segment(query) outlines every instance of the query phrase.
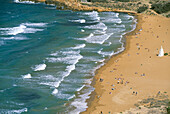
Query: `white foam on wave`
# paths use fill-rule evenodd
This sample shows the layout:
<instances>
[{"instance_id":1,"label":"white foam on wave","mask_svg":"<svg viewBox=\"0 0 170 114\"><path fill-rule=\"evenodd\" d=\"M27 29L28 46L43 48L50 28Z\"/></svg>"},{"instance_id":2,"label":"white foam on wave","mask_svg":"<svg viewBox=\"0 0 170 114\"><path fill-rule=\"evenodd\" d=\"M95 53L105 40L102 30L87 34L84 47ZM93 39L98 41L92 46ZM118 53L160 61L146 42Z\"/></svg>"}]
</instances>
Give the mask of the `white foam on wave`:
<instances>
[{"instance_id":1,"label":"white foam on wave","mask_svg":"<svg viewBox=\"0 0 170 114\"><path fill-rule=\"evenodd\" d=\"M32 1L28 1L30 0L26 1L14 0L15 3L19 3L28 4L39 4Z\"/></svg>"},{"instance_id":2,"label":"white foam on wave","mask_svg":"<svg viewBox=\"0 0 170 114\"><path fill-rule=\"evenodd\" d=\"M75 97L75 95L73 95L69 97L68 100L69 100Z\"/></svg>"},{"instance_id":3,"label":"white foam on wave","mask_svg":"<svg viewBox=\"0 0 170 114\"><path fill-rule=\"evenodd\" d=\"M103 49L102 47L97 53L100 54Z\"/></svg>"},{"instance_id":4,"label":"white foam on wave","mask_svg":"<svg viewBox=\"0 0 170 114\"><path fill-rule=\"evenodd\" d=\"M52 93L54 95L58 93L58 90L56 89L54 89Z\"/></svg>"},{"instance_id":5,"label":"white foam on wave","mask_svg":"<svg viewBox=\"0 0 170 114\"><path fill-rule=\"evenodd\" d=\"M104 59L99 60L98 62L102 63L106 60Z\"/></svg>"},{"instance_id":6,"label":"white foam on wave","mask_svg":"<svg viewBox=\"0 0 170 114\"><path fill-rule=\"evenodd\" d=\"M26 108L22 108L24 109L12 110L1 109L1 113L6 114L17 114L15 113L20 114L24 112L27 112L29 110Z\"/></svg>"},{"instance_id":7,"label":"white foam on wave","mask_svg":"<svg viewBox=\"0 0 170 114\"><path fill-rule=\"evenodd\" d=\"M120 28L125 28L125 25L122 24L118 25L114 24L116 27L117 29L117 27Z\"/></svg>"},{"instance_id":8,"label":"white foam on wave","mask_svg":"<svg viewBox=\"0 0 170 114\"><path fill-rule=\"evenodd\" d=\"M87 39L92 37L93 36L95 35L92 33L90 33L89 36L88 36L84 38L75 38L78 40L87 40Z\"/></svg>"},{"instance_id":9,"label":"white foam on wave","mask_svg":"<svg viewBox=\"0 0 170 114\"><path fill-rule=\"evenodd\" d=\"M104 15L108 17L118 17L119 15L119 13L111 12L103 12Z\"/></svg>"},{"instance_id":10,"label":"white foam on wave","mask_svg":"<svg viewBox=\"0 0 170 114\"><path fill-rule=\"evenodd\" d=\"M67 71L62 74L65 74L65 77L69 76L70 73L74 70L75 70L75 65L78 61L77 59L77 62L72 65L67 66L65 71Z\"/></svg>"},{"instance_id":11,"label":"white foam on wave","mask_svg":"<svg viewBox=\"0 0 170 114\"><path fill-rule=\"evenodd\" d=\"M67 51L58 51L49 55L54 56L65 55L71 54L72 55L77 55L81 52L78 50L79 51L69 50ZM70 49L75 48L77 47L73 47ZM63 57L64 56L62 56L62 57Z\"/></svg>"},{"instance_id":12,"label":"white foam on wave","mask_svg":"<svg viewBox=\"0 0 170 114\"><path fill-rule=\"evenodd\" d=\"M47 58L48 61L53 63L58 62L68 64L72 64L78 61L77 60L76 58L78 58L78 59L83 57L80 55L70 55L72 56L60 57L55 58L53 57Z\"/></svg>"},{"instance_id":13,"label":"white foam on wave","mask_svg":"<svg viewBox=\"0 0 170 114\"><path fill-rule=\"evenodd\" d=\"M26 30L22 33L34 33L39 31L43 31L43 29L38 29L32 28L29 28L25 29Z\"/></svg>"},{"instance_id":14,"label":"white foam on wave","mask_svg":"<svg viewBox=\"0 0 170 114\"><path fill-rule=\"evenodd\" d=\"M14 36L16 37L1 37L1 39L6 40L27 40L29 38L23 37L18 37Z\"/></svg>"},{"instance_id":15,"label":"white foam on wave","mask_svg":"<svg viewBox=\"0 0 170 114\"><path fill-rule=\"evenodd\" d=\"M107 40L109 39L112 34L113 36L113 33L109 33L109 34L100 35L88 37L84 40L87 41L89 43L93 43L102 44Z\"/></svg>"},{"instance_id":16,"label":"white foam on wave","mask_svg":"<svg viewBox=\"0 0 170 114\"><path fill-rule=\"evenodd\" d=\"M62 74L63 75L61 79L58 81L56 86L54 87L57 87L53 90L52 94L54 95L58 93L58 91L56 90L58 86L59 88L59 84L60 85L63 80L64 82L64 78L70 75L70 74L74 69L75 71L75 66L76 62L75 64L67 66L66 69ZM57 92L56 93L56 91L57 91Z\"/></svg>"},{"instance_id":17,"label":"white foam on wave","mask_svg":"<svg viewBox=\"0 0 170 114\"><path fill-rule=\"evenodd\" d=\"M85 32L85 30L83 29L81 29L81 32Z\"/></svg>"},{"instance_id":18,"label":"white foam on wave","mask_svg":"<svg viewBox=\"0 0 170 114\"><path fill-rule=\"evenodd\" d=\"M48 61L53 63L58 62L68 64L73 64L77 63L79 59L83 58L84 57L80 55L80 51L78 50L79 51L75 51L69 50L71 51L59 51L55 53L50 54L51 56L55 56L56 57L52 57L46 58ZM84 45L83 44L80 48L80 46L75 49L78 49L83 48ZM73 48L75 48L74 46Z\"/></svg>"},{"instance_id":19,"label":"white foam on wave","mask_svg":"<svg viewBox=\"0 0 170 114\"><path fill-rule=\"evenodd\" d=\"M84 85L82 86L75 91L80 91L86 86Z\"/></svg>"},{"instance_id":20,"label":"white foam on wave","mask_svg":"<svg viewBox=\"0 0 170 114\"><path fill-rule=\"evenodd\" d=\"M119 15L119 13L116 13L115 16L118 17Z\"/></svg>"},{"instance_id":21,"label":"white foam on wave","mask_svg":"<svg viewBox=\"0 0 170 114\"><path fill-rule=\"evenodd\" d=\"M86 23L86 20L84 19L79 19L77 20L70 20L68 21L79 23Z\"/></svg>"},{"instance_id":22,"label":"white foam on wave","mask_svg":"<svg viewBox=\"0 0 170 114\"><path fill-rule=\"evenodd\" d=\"M21 76L25 79L33 78L31 76L31 74L25 74L27 75L23 75Z\"/></svg>"},{"instance_id":23,"label":"white foam on wave","mask_svg":"<svg viewBox=\"0 0 170 114\"><path fill-rule=\"evenodd\" d=\"M76 47L72 47L72 49L80 49L85 47L87 45L85 44L77 44Z\"/></svg>"},{"instance_id":24,"label":"white foam on wave","mask_svg":"<svg viewBox=\"0 0 170 114\"><path fill-rule=\"evenodd\" d=\"M1 93L5 91L6 90L0 90Z\"/></svg>"},{"instance_id":25,"label":"white foam on wave","mask_svg":"<svg viewBox=\"0 0 170 114\"><path fill-rule=\"evenodd\" d=\"M27 112L29 110L26 108L24 108L19 110L15 110L9 111L13 113L18 113Z\"/></svg>"},{"instance_id":26,"label":"white foam on wave","mask_svg":"<svg viewBox=\"0 0 170 114\"><path fill-rule=\"evenodd\" d=\"M137 23L137 19L133 19L134 24L132 26L132 30L130 32L135 30L136 28Z\"/></svg>"},{"instance_id":27,"label":"white foam on wave","mask_svg":"<svg viewBox=\"0 0 170 114\"><path fill-rule=\"evenodd\" d=\"M35 70L33 71L38 71L45 70L45 69L47 65L45 64L38 64L40 65L35 65L35 67L31 69Z\"/></svg>"},{"instance_id":28,"label":"white foam on wave","mask_svg":"<svg viewBox=\"0 0 170 114\"><path fill-rule=\"evenodd\" d=\"M24 31L25 28L26 30L26 26L22 25L19 26L19 27L5 28L0 28L0 30L5 31L1 33L3 34L1 35L16 35L20 33L23 33Z\"/></svg>"},{"instance_id":29,"label":"white foam on wave","mask_svg":"<svg viewBox=\"0 0 170 114\"><path fill-rule=\"evenodd\" d=\"M98 53L104 56L112 56L114 53L114 51L109 52L105 52L102 51L98 52Z\"/></svg>"},{"instance_id":30,"label":"white foam on wave","mask_svg":"<svg viewBox=\"0 0 170 114\"><path fill-rule=\"evenodd\" d=\"M123 16L129 20L133 20L134 18L134 16L128 15L129 14Z\"/></svg>"},{"instance_id":31,"label":"white foam on wave","mask_svg":"<svg viewBox=\"0 0 170 114\"><path fill-rule=\"evenodd\" d=\"M29 28L32 27L42 27L46 25L46 23L23 23L21 24L17 27L4 28L0 28L0 33L3 35L15 35L23 33L34 33L39 31L43 31L43 29L33 28Z\"/></svg>"},{"instance_id":32,"label":"white foam on wave","mask_svg":"<svg viewBox=\"0 0 170 114\"><path fill-rule=\"evenodd\" d=\"M78 98L75 99L70 105L76 108L74 110L69 112L69 114L80 114L78 113L82 112L86 110L86 108L88 108L86 100L91 97L88 95L90 95L93 90L94 92L94 88L89 86L89 88L83 91L84 94L79 95Z\"/></svg>"},{"instance_id":33,"label":"white foam on wave","mask_svg":"<svg viewBox=\"0 0 170 114\"><path fill-rule=\"evenodd\" d=\"M107 31L100 30L96 30L95 29L94 34L105 34L106 32Z\"/></svg>"},{"instance_id":34,"label":"white foam on wave","mask_svg":"<svg viewBox=\"0 0 170 114\"><path fill-rule=\"evenodd\" d=\"M119 41L121 43L121 47L120 48L119 47L117 51L112 54L112 55L119 54L119 53L124 51L125 50L124 43L122 41L123 35L127 33L123 33L120 38Z\"/></svg>"},{"instance_id":35,"label":"white foam on wave","mask_svg":"<svg viewBox=\"0 0 170 114\"><path fill-rule=\"evenodd\" d=\"M96 11L91 11L93 12L88 12L82 13L85 15L94 16L98 16L98 12Z\"/></svg>"},{"instance_id":36,"label":"white foam on wave","mask_svg":"<svg viewBox=\"0 0 170 114\"><path fill-rule=\"evenodd\" d=\"M108 42L109 47L112 43L113 42Z\"/></svg>"},{"instance_id":37,"label":"white foam on wave","mask_svg":"<svg viewBox=\"0 0 170 114\"><path fill-rule=\"evenodd\" d=\"M53 56L55 57L50 57L46 59L50 62L61 62L67 64L65 71L61 71L59 75L63 76L55 82L55 87L53 82L53 85L55 88L52 93L54 95L55 95L59 92L56 92L56 90L60 85L63 80L64 82L64 78L70 75L73 70L74 72L77 63L80 62L78 61L84 57L81 55L80 56L80 52L79 50L75 51L76 50L69 50L72 49L77 49L84 48L85 46L85 44L80 44L82 45L78 45L74 47L70 48L66 50L60 51L58 51L49 55Z\"/></svg>"},{"instance_id":38,"label":"white foam on wave","mask_svg":"<svg viewBox=\"0 0 170 114\"><path fill-rule=\"evenodd\" d=\"M91 11L93 12L86 12L82 14L84 15L88 15L91 19L96 21L100 21L100 18L98 14L100 14L96 11Z\"/></svg>"},{"instance_id":39,"label":"white foam on wave","mask_svg":"<svg viewBox=\"0 0 170 114\"><path fill-rule=\"evenodd\" d=\"M45 26L49 23L23 23L22 25L28 26L31 27L47 27Z\"/></svg>"},{"instance_id":40,"label":"white foam on wave","mask_svg":"<svg viewBox=\"0 0 170 114\"><path fill-rule=\"evenodd\" d=\"M118 24L122 23L122 20L119 18L113 19L115 18L107 18L103 20L102 21L102 22L109 23L120 23Z\"/></svg>"},{"instance_id":41,"label":"white foam on wave","mask_svg":"<svg viewBox=\"0 0 170 114\"><path fill-rule=\"evenodd\" d=\"M108 31L110 34L110 32L114 33L118 33L126 31L126 29L124 28L119 28L115 27L117 28L112 28L108 29L107 33Z\"/></svg>"},{"instance_id":42,"label":"white foam on wave","mask_svg":"<svg viewBox=\"0 0 170 114\"><path fill-rule=\"evenodd\" d=\"M87 56L89 57L84 57L83 61L86 62L100 62L104 60L100 58L98 58L95 56ZM83 66L86 67L87 69L87 66Z\"/></svg>"},{"instance_id":43,"label":"white foam on wave","mask_svg":"<svg viewBox=\"0 0 170 114\"><path fill-rule=\"evenodd\" d=\"M99 22L101 23L99 23L95 25L86 26L83 28L92 29L100 29L104 31L108 30L107 29L107 26L103 23Z\"/></svg>"}]
</instances>

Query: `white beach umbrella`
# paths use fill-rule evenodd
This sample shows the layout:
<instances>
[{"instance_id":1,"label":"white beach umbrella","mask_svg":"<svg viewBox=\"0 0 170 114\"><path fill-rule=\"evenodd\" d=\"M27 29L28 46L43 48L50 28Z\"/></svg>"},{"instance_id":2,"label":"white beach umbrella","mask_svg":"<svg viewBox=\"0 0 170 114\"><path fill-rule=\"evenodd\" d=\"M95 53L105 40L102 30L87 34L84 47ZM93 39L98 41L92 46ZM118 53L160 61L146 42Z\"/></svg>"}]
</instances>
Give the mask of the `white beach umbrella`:
<instances>
[{"instance_id":1,"label":"white beach umbrella","mask_svg":"<svg viewBox=\"0 0 170 114\"><path fill-rule=\"evenodd\" d=\"M159 55L157 56L161 57L164 56L164 51L161 45L161 48L159 52Z\"/></svg>"}]
</instances>

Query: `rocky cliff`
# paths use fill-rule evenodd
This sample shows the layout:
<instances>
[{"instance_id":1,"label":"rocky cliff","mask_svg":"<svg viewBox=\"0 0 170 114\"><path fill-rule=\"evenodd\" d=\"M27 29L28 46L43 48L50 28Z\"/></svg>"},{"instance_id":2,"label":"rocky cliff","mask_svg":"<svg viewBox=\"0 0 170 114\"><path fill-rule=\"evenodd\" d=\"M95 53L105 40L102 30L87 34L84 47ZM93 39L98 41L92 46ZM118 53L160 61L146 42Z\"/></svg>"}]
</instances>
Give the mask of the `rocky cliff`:
<instances>
[{"instance_id":1,"label":"rocky cliff","mask_svg":"<svg viewBox=\"0 0 170 114\"><path fill-rule=\"evenodd\" d=\"M83 11L93 11L93 10L101 12L102 11L115 11L122 12L139 13L144 13L150 15L160 15L168 17L170 17L170 1L168 0L131 0L30 0L29 1L40 2L44 2L47 4L52 4L56 5L56 9L65 10ZM23 1L28 1L28 0L20 0ZM89 1L91 2L86 2Z\"/></svg>"}]
</instances>

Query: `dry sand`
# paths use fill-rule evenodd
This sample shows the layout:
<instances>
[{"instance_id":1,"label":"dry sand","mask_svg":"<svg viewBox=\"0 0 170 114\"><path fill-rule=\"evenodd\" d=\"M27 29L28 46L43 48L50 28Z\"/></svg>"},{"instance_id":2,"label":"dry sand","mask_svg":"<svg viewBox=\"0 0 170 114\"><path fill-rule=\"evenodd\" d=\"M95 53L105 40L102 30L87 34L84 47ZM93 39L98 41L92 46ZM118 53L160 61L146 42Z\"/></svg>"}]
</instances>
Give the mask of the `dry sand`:
<instances>
[{"instance_id":1,"label":"dry sand","mask_svg":"<svg viewBox=\"0 0 170 114\"><path fill-rule=\"evenodd\" d=\"M106 64L106 65L99 69L95 77L95 82L94 86L96 91L91 95L95 98L89 103L89 108L83 114L101 114L101 110L104 114L113 113L117 113L122 112L131 108L135 107L134 104L141 100L150 96L156 95L159 91L163 92L167 92L167 95L170 95L170 56L158 57L157 55L162 44L164 51L170 54L170 19L163 17L158 16L138 15L138 22L136 30L126 35L126 50L120 54L112 57ZM100 78L104 80L100 83ZM127 80L130 83L125 84ZM116 84L119 80L120 84ZM120 83L123 79L123 84ZM137 93L135 93L133 96L133 91ZM139 31L140 28L143 31ZM144 76L140 75L144 74ZM114 88L114 90L111 89Z\"/></svg>"}]
</instances>

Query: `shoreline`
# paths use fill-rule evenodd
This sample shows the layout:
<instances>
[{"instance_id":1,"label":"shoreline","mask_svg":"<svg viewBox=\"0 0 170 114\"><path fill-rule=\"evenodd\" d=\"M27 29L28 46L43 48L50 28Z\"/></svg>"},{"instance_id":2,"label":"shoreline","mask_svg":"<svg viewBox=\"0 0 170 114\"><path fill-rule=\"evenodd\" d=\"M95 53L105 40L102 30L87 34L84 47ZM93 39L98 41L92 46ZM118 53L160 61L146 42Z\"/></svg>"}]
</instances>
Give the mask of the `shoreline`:
<instances>
[{"instance_id":1,"label":"shoreline","mask_svg":"<svg viewBox=\"0 0 170 114\"><path fill-rule=\"evenodd\" d=\"M100 103L99 102L101 101L100 98L102 95L105 97L106 97L109 96L105 94L105 96L103 94L111 90L106 89L102 89L107 85L99 82L100 76L103 80L104 78L104 82L105 82L105 78L107 79L107 77L101 77L100 74L101 72L101 75L103 71L105 71L108 66L113 66L111 65L115 63L115 60L122 59L125 54L126 54L130 51L131 43L133 43L133 41L131 42L132 37L133 37L137 36L132 33L139 33L139 31L137 30L141 29L143 22L142 18L144 17L151 17L153 16L146 15L142 15L135 13L134 14L139 16L137 17L142 19L138 20L137 26L135 30L131 32L124 35L125 37L129 37L127 38L126 39L126 43L125 45L126 49L122 52L113 56L108 60L107 59L105 65L100 68L95 72L97 73L93 80L92 85L94 84L95 90L95 92L91 96L88 102L88 110L81 113L92 113L90 112L96 113L100 113L100 111L101 110L103 111L104 109L104 114L106 110L107 111L111 107L105 108L100 108L107 106L107 102L106 105L105 102ZM155 89L153 93L148 95L145 94L144 97L136 98L135 97L135 101L141 100L147 96L153 95L160 91ZM123 108L117 109L120 111L115 111L114 109L114 112L124 111L129 109L130 108L134 108L134 101L132 104L125 108ZM113 94L116 95L118 93L122 93L122 91L118 91L122 89L123 88L126 92L127 88L127 87L119 87L114 90L115 91L117 91ZM121 99L117 97L119 97L120 96L116 96L116 98L118 101L123 103ZM121 11L123 10L117 12L131 13L133 12ZM161 18L165 19L164 17L158 16L154 16L157 18L159 17L159 19ZM156 55L157 52L155 52L156 49L154 49L154 53ZM124 94L131 94L128 92ZM147 82L146 80L142 79L142 81L146 81ZM139 21L141 21L141 25L139 23ZM133 83L134 83L133 81L135 80L131 79ZM169 94L169 89L168 91L168 96ZM112 64L109 63L112 61ZM131 81L130 80L130 84L131 86ZM112 104L115 106L117 105ZM138 28L139 26L139 29L136 29ZM168 50L167 47L166 50ZM119 70L120 72L122 71L120 70ZM134 87L135 89L137 88L135 87ZM99 96L99 98L96 97ZM112 11L115 12L117 11ZM159 48L161 47L156 47ZM115 85L117 86L116 83ZM101 104L103 103L104 103L105 104ZM83 11L85 11L84 9ZM153 53L152 56L153 57ZM154 59L155 57L154 55ZM131 76L130 78L132 78ZM129 91L131 91L130 89ZM109 99L105 99L107 100ZM108 102L110 101L106 101ZM97 109L101 109L99 110ZM130 55L131 57L131 54ZM107 113L109 112L106 112Z\"/></svg>"},{"instance_id":2,"label":"shoreline","mask_svg":"<svg viewBox=\"0 0 170 114\"><path fill-rule=\"evenodd\" d=\"M126 40L125 36L128 34L130 34L136 29L138 21L137 23L137 14L123 12L119 12L119 13L123 13L127 14L131 16L133 16L133 20L132 25L133 26L131 30L128 31L123 33L119 40L119 42L121 45L118 49L117 47L117 51L113 52L115 53L109 57L105 59L104 64L100 66L96 71L95 69L94 75L96 75L99 69L100 71L101 67L105 66L110 59L116 56L117 56L122 53L126 50ZM91 97L87 99L86 100L87 105L88 107L91 102L92 101L94 101L91 99L94 99L96 93L94 92L96 91L92 91L89 96ZM92 77L90 86L93 87L95 87L92 85L95 85L96 79L95 77ZM83 89L85 88L81 89L82 90L78 92L81 92L83 90L85 90ZM84 112L79 112L81 113L85 112L83 111ZM135 28L134 26L135 24Z\"/></svg>"},{"instance_id":3,"label":"shoreline","mask_svg":"<svg viewBox=\"0 0 170 114\"><path fill-rule=\"evenodd\" d=\"M81 112L81 114L92 113L100 113L101 110L97 110L102 107L103 107L103 110L108 109L106 110L110 109L104 105L108 105L104 103L111 102L109 101L105 101L108 100L103 94L107 92L105 91L108 91L106 86L108 86L110 88L108 84L103 84L108 77L100 76L103 74L101 73L106 71L107 73L109 72L106 68L110 69L110 67L116 64L115 61L115 60L122 59L122 56L125 56L126 53L127 55L129 51L131 51L130 47L131 48L132 48L131 46L135 39L134 38L136 35L136 33L140 33L142 31L138 31L142 28L143 23L147 23L148 24L143 18L148 18L148 15L144 15L136 14L137 21L136 28L135 30L124 35L124 36L126 40L125 46L125 50L122 52L118 54L114 55L107 61L106 61L105 65L100 68L96 71L96 74L93 80L92 85L95 89L95 91L91 93L90 97L91 98L87 100L88 104L88 107L86 111L85 112ZM146 93L145 95L140 97L141 98L134 99L136 100L135 102L139 101L137 100L142 100L142 99L147 97L145 96L155 95L156 93L155 91L159 92L159 88L157 91L155 87L155 89L154 92L148 95ZM131 108L135 108L134 103L134 102L129 106L124 106L127 108L123 108L117 109L120 111L125 111ZM163 86L163 87L161 88L163 92L164 87L169 96L170 90L170 86L168 87ZM118 87L113 94L114 94L113 96L120 92L116 90L121 89L123 88L127 89L127 87ZM101 102L100 98L104 96L106 98L102 98L105 99L102 103L98 103ZM150 18L161 18L163 17L158 16L152 17L154 16L150 16ZM166 78L168 78L168 80L170 80L167 76L169 74L170 74L169 72L166 72ZM99 79L103 79L104 81L102 82L99 81ZM168 22L168 20L169 19L165 18L164 19ZM126 78L133 78L131 77L124 77ZM119 99L117 100L121 102L121 100ZM119 111L114 111L114 113L117 112ZM159 58L155 56L154 58ZM115 104L114 107L117 107ZM154 53L155 55L157 54L155 53ZM114 84L114 85L118 86L115 84ZM169 58L168 61L170 60ZM166 80L161 80L164 81ZM107 82L110 83L109 81ZM131 83L130 85L132 86ZM107 113L109 112L104 112ZM168 50L167 48L166 50ZM168 58L167 56L166 58ZM119 72L121 72L120 70ZM132 80L134 79L130 79ZM111 91L110 89L109 91ZM131 91L130 89L129 91ZM109 100L111 100L110 98ZM111 108L110 110L112 110ZM169 21L170 23L170 20ZM153 34L153 31L152 32ZM131 99L131 96L130 97Z\"/></svg>"},{"instance_id":4,"label":"shoreline","mask_svg":"<svg viewBox=\"0 0 170 114\"><path fill-rule=\"evenodd\" d=\"M96 78L96 74L97 76L99 71L103 69L103 67L107 67L107 63L112 59L116 60L118 58L123 54L127 52L129 49L129 47L130 39L129 39L125 37L129 37L134 34L137 30L138 29L139 29L138 25L142 23L140 22L139 24L139 21L143 21L138 19L139 14L131 14L129 15L133 15L135 20L136 18L137 20L135 29L128 32L123 35L121 39L120 37L121 42L123 40L125 40L122 45L124 44L124 50L111 56L111 57L105 60L105 64L95 71L95 75L92 81L91 86L95 88L95 89L90 95L90 97L91 98L87 99L87 103L88 109L88 111L90 107L91 108L90 106L95 104L95 105L99 105L98 103L99 99L94 98L97 96L95 95L100 96L101 96L102 93L97 94L96 91L96 87L101 88L103 87L99 84L96 84L96 82L98 79ZM81 114L85 114L89 112L83 111L85 112L81 112ZM126 13L128 12L123 12ZM92 106L94 107L96 106Z\"/></svg>"}]
</instances>

